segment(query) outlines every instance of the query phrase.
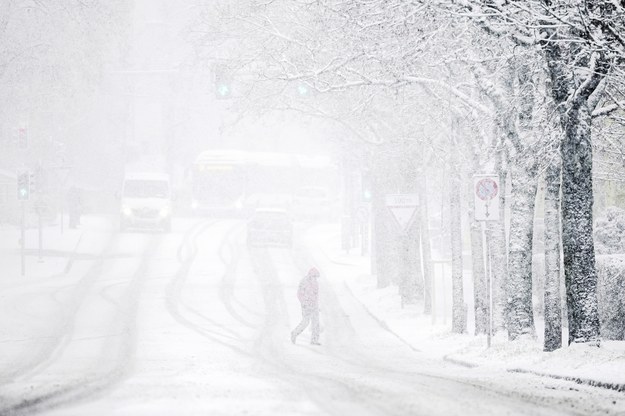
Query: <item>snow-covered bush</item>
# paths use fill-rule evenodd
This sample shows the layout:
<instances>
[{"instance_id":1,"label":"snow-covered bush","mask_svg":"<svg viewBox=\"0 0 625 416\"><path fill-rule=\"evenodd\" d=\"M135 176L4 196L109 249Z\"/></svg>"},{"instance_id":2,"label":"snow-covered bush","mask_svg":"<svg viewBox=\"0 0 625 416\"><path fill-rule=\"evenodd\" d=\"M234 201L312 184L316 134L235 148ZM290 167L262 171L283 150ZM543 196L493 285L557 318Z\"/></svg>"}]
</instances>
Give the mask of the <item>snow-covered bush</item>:
<instances>
[{"instance_id":1,"label":"snow-covered bush","mask_svg":"<svg viewBox=\"0 0 625 416\"><path fill-rule=\"evenodd\" d=\"M597 254L625 254L625 210L617 207L608 207L601 218L597 219L595 227L595 250Z\"/></svg>"},{"instance_id":2,"label":"snow-covered bush","mask_svg":"<svg viewBox=\"0 0 625 416\"><path fill-rule=\"evenodd\" d=\"M601 325L601 335L603 339L612 340L625 340L625 255L598 255L596 259L596 263L598 275L598 282L597 291L600 323Z\"/></svg>"},{"instance_id":3,"label":"snow-covered bush","mask_svg":"<svg viewBox=\"0 0 625 416\"><path fill-rule=\"evenodd\" d=\"M596 264L598 275L598 284L597 289L599 313L602 338L610 340L625 340L625 210L615 207L609 207L597 221L595 227L595 238Z\"/></svg>"}]
</instances>

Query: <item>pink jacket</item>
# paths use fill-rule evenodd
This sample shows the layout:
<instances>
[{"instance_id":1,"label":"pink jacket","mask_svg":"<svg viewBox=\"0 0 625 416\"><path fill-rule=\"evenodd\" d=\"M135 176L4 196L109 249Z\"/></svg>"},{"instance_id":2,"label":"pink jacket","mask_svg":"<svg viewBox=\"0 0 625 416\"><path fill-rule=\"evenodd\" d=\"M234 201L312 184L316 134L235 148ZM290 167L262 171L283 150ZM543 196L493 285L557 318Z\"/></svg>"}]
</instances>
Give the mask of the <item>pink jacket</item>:
<instances>
[{"instance_id":1,"label":"pink jacket","mask_svg":"<svg viewBox=\"0 0 625 416\"><path fill-rule=\"evenodd\" d=\"M317 279L316 277L306 276L300 281L297 294L302 307L318 307L318 291L319 291Z\"/></svg>"}]
</instances>

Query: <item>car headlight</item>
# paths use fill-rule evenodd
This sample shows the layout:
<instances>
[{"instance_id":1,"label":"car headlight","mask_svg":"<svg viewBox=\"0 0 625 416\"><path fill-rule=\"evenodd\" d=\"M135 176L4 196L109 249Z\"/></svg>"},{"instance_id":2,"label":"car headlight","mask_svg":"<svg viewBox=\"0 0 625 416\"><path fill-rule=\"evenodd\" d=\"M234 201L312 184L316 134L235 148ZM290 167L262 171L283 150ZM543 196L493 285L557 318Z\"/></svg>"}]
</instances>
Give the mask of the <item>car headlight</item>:
<instances>
[{"instance_id":1,"label":"car headlight","mask_svg":"<svg viewBox=\"0 0 625 416\"><path fill-rule=\"evenodd\" d=\"M122 206L122 214L126 216L132 216L132 214L133 212L131 207L129 206Z\"/></svg>"},{"instance_id":2,"label":"car headlight","mask_svg":"<svg viewBox=\"0 0 625 416\"><path fill-rule=\"evenodd\" d=\"M166 218L166 217L170 216L171 211L170 207L162 207L159 212L159 216L162 218Z\"/></svg>"}]
</instances>

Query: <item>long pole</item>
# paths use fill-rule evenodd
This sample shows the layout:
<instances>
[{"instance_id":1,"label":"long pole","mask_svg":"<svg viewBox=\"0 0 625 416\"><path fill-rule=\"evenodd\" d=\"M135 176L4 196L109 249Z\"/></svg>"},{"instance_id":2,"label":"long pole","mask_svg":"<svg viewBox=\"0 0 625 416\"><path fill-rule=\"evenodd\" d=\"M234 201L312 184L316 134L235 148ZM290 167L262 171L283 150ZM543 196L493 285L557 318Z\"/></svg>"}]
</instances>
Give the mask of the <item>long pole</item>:
<instances>
[{"instance_id":1,"label":"long pole","mask_svg":"<svg viewBox=\"0 0 625 416\"><path fill-rule=\"evenodd\" d=\"M484 268L487 280L485 289L487 293L487 300L489 311L488 310L489 315L487 333L487 347L490 348L491 346L491 332L490 306L491 302L490 285L490 275L489 271L490 269L489 254L488 239L486 233L486 225L485 221L481 221L481 225L483 254Z\"/></svg>"},{"instance_id":2,"label":"long pole","mask_svg":"<svg viewBox=\"0 0 625 416\"><path fill-rule=\"evenodd\" d=\"M489 308L489 338L493 336L493 329L494 325L493 314L493 286L492 267L492 263L490 241L490 237L487 233L487 240L488 262L489 267L488 272Z\"/></svg>"},{"instance_id":3,"label":"long pole","mask_svg":"<svg viewBox=\"0 0 625 416\"><path fill-rule=\"evenodd\" d=\"M38 213L38 260L39 262L43 262L42 251L43 243L42 238L43 240L42 223L42 219L41 206L39 206L37 211Z\"/></svg>"},{"instance_id":4,"label":"long pole","mask_svg":"<svg viewBox=\"0 0 625 416\"><path fill-rule=\"evenodd\" d=\"M436 264L435 262L434 269L434 274L432 277L431 295L432 303L432 307L431 320L432 324L436 324L437 320L437 312L438 302L437 295L436 286L438 279L436 275Z\"/></svg>"},{"instance_id":5,"label":"long pole","mask_svg":"<svg viewBox=\"0 0 625 416\"><path fill-rule=\"evenodd\" d=\"M25 266L25 204L23 200L21 203L21 236L20 241L21 263L21 276L25 276L25 271L26 273Z\"/></svg>"}]
</instances>

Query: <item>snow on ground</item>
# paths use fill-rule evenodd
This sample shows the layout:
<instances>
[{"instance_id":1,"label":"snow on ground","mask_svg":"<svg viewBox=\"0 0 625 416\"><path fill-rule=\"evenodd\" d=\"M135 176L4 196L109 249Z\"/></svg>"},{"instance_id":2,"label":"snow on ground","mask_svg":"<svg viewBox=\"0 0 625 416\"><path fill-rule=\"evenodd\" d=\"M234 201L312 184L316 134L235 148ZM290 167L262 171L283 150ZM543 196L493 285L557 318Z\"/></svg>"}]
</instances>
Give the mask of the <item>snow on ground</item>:
<instances>
[{"instance_id":1,"label":"snow on ground","mask_svg":"<svg viewBox=\"0 0 625 416\"><path fill-rule=\"evenodd\" d=\"M298 224L295 248L248 248L245 243L245 223L239 220L175 219L172 232L116 232L113 220L86 217L83 229L57 235L57 249L47 251L39 274L36 256L29 256L27 277L19 276L19 254L4 240L3 260L12 274L2 280L0 327L0 414L63 416L254 414L259 415L406 415L485 415L624 414L625 399L617 392L526 374L510 373L500 366L468 368L440 359L452 353L463 359L482 360L484 338L450 335L444 284L438 287L436 325L416 307L398 308L397 294L393 289L377 290L367 273L368 259L357 255L345 256L338 249L337 227ZM309 346L310 333L304 332L293 346L288 334L302 316L296 294L299 279L313 263L321 269L322 346ZM497 362L503 363L504 353L499 351ZM579 360L579 354L563 360ZM53 230L45 230L48 237L55 235Z\"/></svg>"},{"instance_id":2,"label":"snow on ground","mask_svg":"<svg viewBox=\"0 0 625 416\"><path fill-rule=\"evenodd\" d=\"M434 280L437 285L439 301L434 303L436 312L434 317L422 314L422 305L412 305L401 308L400 298L396 287L377 289L375 277L371 273L369 258L354 253L348 254L341 249L340 230L338 226L327 225L311 229L306 238L310 247L320 247L318 255L329 260L329 273L335 276L341 276L349 289L370 313L386 326L394 334L413 348L429 355L470 367L501 369L512 371L529 372L556 377L577 379L611 387L625 386L625 341L604 341L600 348L584 345L572 345L550 353L542 352L542 336L510 343L502 333L492 339L491 348L487 348L487 337L451 333L451 283L448 268L436 267ZM465 279L470 279L470 271L465 271ZM441 294L444 290L446 294L443 302ZM465 299L470 296L465 289ZM470 283L465 282L465 287L470 287ZM536 324L540 331L541 322Z\"/></svg>"}]
</instances>

